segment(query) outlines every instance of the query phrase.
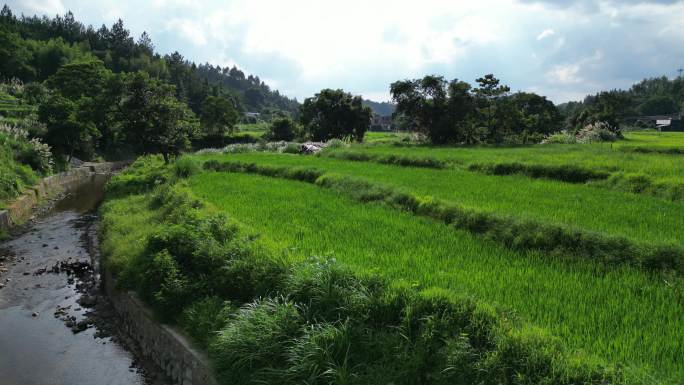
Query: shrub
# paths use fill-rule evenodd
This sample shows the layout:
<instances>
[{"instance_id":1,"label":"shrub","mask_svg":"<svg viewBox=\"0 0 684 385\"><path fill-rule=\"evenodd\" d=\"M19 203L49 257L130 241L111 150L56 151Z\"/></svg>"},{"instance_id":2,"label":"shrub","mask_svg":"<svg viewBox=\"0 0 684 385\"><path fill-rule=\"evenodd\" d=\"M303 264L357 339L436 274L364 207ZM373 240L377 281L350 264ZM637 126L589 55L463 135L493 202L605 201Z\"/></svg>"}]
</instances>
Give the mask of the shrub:
<instances>
[{"instance_id":1,"label":"shrub","mask_svg":"<svg viewBox=\"0 0 684 385\"><path fill-rule=\"evenodd\" d=\"M224 384L239 384L280 383L285 376L284 370L280 369L287 365L287 354L294 340L300 335L303 322L294 303L281 299L259 300L247 305L238 311L225 328L220 331L212 345L211 350L217 373Z\"/></svg>"},{"instance_id":2,"label":"shrub","mask_svg":"<svg viewBox=\"0 0 684 385\"><path fill-rule=\"evenodd\" d=\"M267 135L269 140L278 141L293 141L298 132L297 125L294 121L288 118L279 118L273 120L270 127Z\"/></svg>"},{"instance_id":3,"label":"shrub","mask_svg":"<svg viewBox=\"0 0 684 385\"><path fill-rule=\"evenodd\" d=\"M573 144L577 143L577 138L573 135L565 131L549 135L548 137L542 140L541 144Z\"/></svg>"},{"instance_id":4,"label":"shrub","mask_svg":"<svg viewBox=\"0 0 684 385\"><path fill-rule=\"evenodd\" d=\"M326 148L335 149L341 148L348 147L348 144L344 142L344 141L340 139L334 138L335 139L331 139L326 142Z\"/></svg>"},{"instance_id":5,"label":"shrub","mask_svg":"<svg viewBox=\"0 0 684 385\"><path fill-rule=\"evenodd\" d=\"M288 143L286 147L282 149L283 154L284 153L295 154L299 154L300 152L300 146L296 143Z\"/></svg>"},{"instance_id":6,"label":"shrub","mask_svg":"<svg viewBox=\"0 0 684 385\"><path fill-rule=\"evenodd\" d=\"M619 137L618 133L610 127L610 125L604 122L598 122L591 124L587 125L578 131L576 135L577 141L579 143L588 143L597 142L616 141Z\"/></svg>"},{"instance_id":7,"label":"shrub","mask_svg":"<svg viewBox=\"0 0 684 385\"><path fill-rule=\"evenodd\" d=\"M176 177L182 179L187 178L200 172L201 169L199 164L193 159L187 156L183 156L174 162L174 173Z\"/></svg>"},{"instance_id":8,"label":"shrub","mask_svg":"<svg viewBox=\"0 0 684 385\"><path fill-rule=\"evenodd\" d=\"M223 328L231 315L235 310L229 302L221 300L219 297L212 296L198 300L185 308L182 313L179 323L182 328L188 332L193 339L199 343L201 347L207 348L217 332Z\"/></svg>"}]
</instances>

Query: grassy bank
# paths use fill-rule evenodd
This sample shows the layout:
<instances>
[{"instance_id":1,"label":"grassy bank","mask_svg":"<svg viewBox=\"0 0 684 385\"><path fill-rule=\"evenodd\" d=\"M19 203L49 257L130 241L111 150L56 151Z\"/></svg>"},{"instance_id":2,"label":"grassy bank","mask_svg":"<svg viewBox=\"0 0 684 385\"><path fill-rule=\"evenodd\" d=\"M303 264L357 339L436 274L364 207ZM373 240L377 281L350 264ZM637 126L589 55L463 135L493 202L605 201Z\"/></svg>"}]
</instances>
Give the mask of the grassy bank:
<instances>
[{"instance_id":1,"label":"grassy bank","mask_svg":"<svg viewBox=\"0 0 684 385\"><path fill-rule=\"evenodd\" d=\"M500 311L490 305L482 291L473 296L470 287L488 288L505 299L496 279L507 280L509 273L539 279L540 271L528 271L533 263L550 272L556 268L589 279L589 272L601 268L577 264L575 273L569 266L535 263L535 254L515 254L434 222L376 205L364 205L312 185L237 174L199 173L197 165L186 159L168 170L150 159L141 161L109 184L107 201L102 207L106 263L118 276L123 285L138 290L162 318L180 325L211 353L221 383L342 384L442 384L465 383L500 384L610 384L639 382L635 375L659 369L639 357L639 366L632 360L626 374L603 365L605 357L584 349L584 353L575 351L571 340L554 338L544 323L530 323L527 314L521 318L505 306ZM608 276L593 285L631 285L658 288L645 277L623 268L604 272ZM543 308L537 309L541 317L554 317L554 312ZM509 305L491 296L492 304ZM485 266L475 275L480 260Z\"/></svg>"}]
</instances>

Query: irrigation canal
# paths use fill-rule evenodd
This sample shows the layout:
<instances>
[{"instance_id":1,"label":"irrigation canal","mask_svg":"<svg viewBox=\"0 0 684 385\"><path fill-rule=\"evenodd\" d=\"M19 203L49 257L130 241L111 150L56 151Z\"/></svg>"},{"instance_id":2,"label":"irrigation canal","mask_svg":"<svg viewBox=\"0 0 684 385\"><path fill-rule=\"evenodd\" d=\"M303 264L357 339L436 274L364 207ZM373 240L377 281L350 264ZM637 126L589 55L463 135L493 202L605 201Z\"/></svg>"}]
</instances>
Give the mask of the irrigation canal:
<instances>
[{"instance_id":1,"label":"irrigation canal","mask_svg":"<svg viewBox=\"0 0 684 385\"><path fill-rule=\"evenodd\" d=\"M102 198L106 176L97 175L57 203L51 210L34 221L13 238L0 245L0 382L4 385L153 385L165 383L154 367L136 358L135 345L116 329L116 319L111 306L100 290L98 262L91 259L90 245L96 217L95 210Z\"/></svg>"}]
</instances>

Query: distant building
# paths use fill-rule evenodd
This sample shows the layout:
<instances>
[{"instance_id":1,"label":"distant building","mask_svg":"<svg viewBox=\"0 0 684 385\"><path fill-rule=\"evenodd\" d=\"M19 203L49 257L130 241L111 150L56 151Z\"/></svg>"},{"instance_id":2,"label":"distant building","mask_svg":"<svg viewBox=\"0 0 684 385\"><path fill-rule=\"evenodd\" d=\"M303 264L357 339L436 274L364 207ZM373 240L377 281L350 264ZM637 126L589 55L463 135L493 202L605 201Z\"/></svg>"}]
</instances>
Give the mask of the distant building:
<instances>
[{"instance_id":1,"label":"distant building","mask_svg":"<svg viewBox=\"0 0 684 385\"><path fill-rule=\"evenodd\" d=\"M684 131L684 126L681 114L673 114L669 115L662 115L644 116L640 116L629 118L626 120L636 123L644 124L649 126L654 127L661 131Z\"/></svg>"},{"instance_id":2,"label":"distant building","mask_svg":"<svg viewBox=\"0 0 684 385\"><path fill-rule=\"evenodd\" d=\"M371 131L392 131L392 120L391 116L383 116L373 113L371 121Z\"/></svg>"}]
</instances>

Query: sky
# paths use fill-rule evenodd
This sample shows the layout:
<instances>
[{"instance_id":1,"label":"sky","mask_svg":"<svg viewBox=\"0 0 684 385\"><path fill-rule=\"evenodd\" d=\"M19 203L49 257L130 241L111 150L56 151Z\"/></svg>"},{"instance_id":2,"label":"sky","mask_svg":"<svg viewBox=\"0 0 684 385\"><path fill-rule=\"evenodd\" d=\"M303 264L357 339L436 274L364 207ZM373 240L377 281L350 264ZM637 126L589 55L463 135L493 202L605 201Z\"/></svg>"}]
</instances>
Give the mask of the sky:
<instances>
[{"instance_id":1,"label":"sky","mask_svg":"<svg viewBox=\"0 0 684 385\"><path fill-rule=\"evenodd\" d=\"M100 0L15 0L7 2L15 14L55 16L71 10L79 21L98 27L103 24L110 26L120 17L136 38L144 31L149 33L159 53L179 52L188 60L222 66L236 66L248 73L256 75L283 94L302 100L325 88L340 88L376 101L390 100L389 85L396 80L418 78L430 73L475 84L475 79L491 72L515 91L537 92L558 103L582 99L585 95L607 89L626 88L644 78L662 76L674 77L684 65L684 1L652 0L599 1L579 0L538 1L534 0L480 0L476 1L442 0Z\"/></svg>"}]
</instances>

